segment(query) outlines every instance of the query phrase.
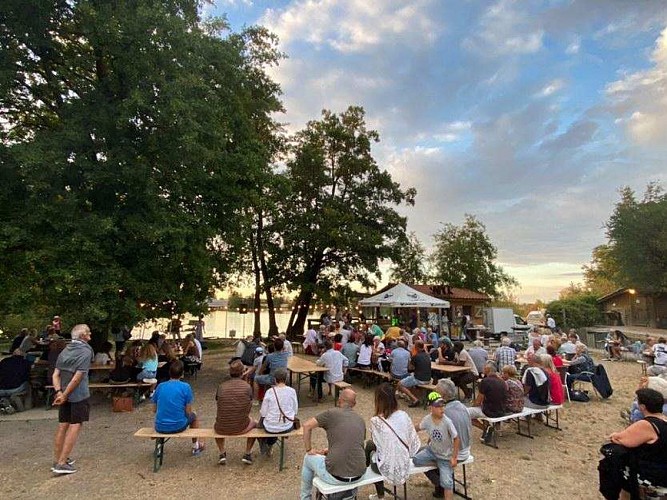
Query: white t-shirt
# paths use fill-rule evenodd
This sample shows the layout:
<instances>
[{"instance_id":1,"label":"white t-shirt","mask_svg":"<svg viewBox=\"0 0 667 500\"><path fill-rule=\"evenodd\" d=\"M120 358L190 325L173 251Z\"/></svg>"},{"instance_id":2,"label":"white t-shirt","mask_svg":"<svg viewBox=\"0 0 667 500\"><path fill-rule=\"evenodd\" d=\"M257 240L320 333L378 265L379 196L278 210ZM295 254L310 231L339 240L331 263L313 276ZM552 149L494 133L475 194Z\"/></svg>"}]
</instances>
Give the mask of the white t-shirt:
<instances>
[{"instance_id":1,"label":"white t-shirt","mask_svg":"<svg viewBox=\"0 0 667 500\"><path fill-rule=\"evenodd\" d=\"M95 364L104 365L109 363L110 361L110 357L107 353L101 352L100 352L96 354L95 355L93 362Z\"/></svg>"},{"instance_id":2,"label":"white t-shirt","mask_svg":"<svg viewBox=\"0 0 667 500\"><path fill-rule=\"evenodd\" d=\"M464 366L469 367L474 375L478 377L479 373L473 359L464 348L458 355L458 362L464 362Z\"/></svg>"},{"instance_id":3,"label":"white t-shirt","mask_svg":"<svg viewBox=\"0 0 667 500\"><path fill-rule=\"evenodd\" d=\"M260 414L264 419L264 428L270 432L283 432L289 429L293 424L290 420L283 418L276 400L276 394L280 403L280 407L287 418L293 419L298 412L298 404L296 392L293 388L288 386L280 387L276 386L266 391L260 410Z\"/></svg>"},{"instance_id":4,"label":"white t-shirt","mask_svg":"<svg viewBox=\"0 0 667 500\"><path fill-rule=\"evenodd\" d=\"M315 363L320 366L327 366L328 371L324 373L324 380L328 383L335 383L343 380L343 367L347 367L349 363L347 358L339 351L332 349L328 349Z\"/></svg>"},{"instance_id":5,"label":"white t-shirt","mask_svg":"<svg viewBox=\"0 0 667 500\"><path fill-rule=\"evenodd\" d=\"M283 351L287 353L289 358L290 357L293 356L293 348L291 342L287 340L284 340L284 346Z\"/></svg>"},{"instance_id":6,"label":"white t-shirt","mask_svg":"<svg viewBox=\"0 0 667 500\"><path fill-rule=\"evenodd\" d=\"M364 365L371 365L372 346L367 346L362 344L359 349L359 353L358 357L357 364Z\"/></svg>"},{"instance_id":7,"label":"white t-shirt","mask_svg":"<svg viewBox=\"0 0 667 500\"><path fill-rule=\"evenodd\" d=\"M654 360L654 364L663 366L667 366L667 344L662 343L658 343L653 346L653 352L655 357Z\"/></svg>"},{"instance_id":8,"label":"white t-shirt","mask_svg":"<svg viewBox=\"0 0 667 500\"><path fill-rule=\"evenodd\" d=\"M547 317L547 326L552 329L553 329L556 327L556 323L553 317L549 317L548 319Z\"/></svg>"},{"instance_id":9,"label":"white t-shirt","mask_svg":"<svg viewBox=\"0 0 667 500\"><path fill-rule=\"evenodd\" d=\"M202 346L199 340L195 338L194 337L194 342L198 351L198 356L200 361L204 360L203 359L203 351Z\"/></svg>"}]
</instances>

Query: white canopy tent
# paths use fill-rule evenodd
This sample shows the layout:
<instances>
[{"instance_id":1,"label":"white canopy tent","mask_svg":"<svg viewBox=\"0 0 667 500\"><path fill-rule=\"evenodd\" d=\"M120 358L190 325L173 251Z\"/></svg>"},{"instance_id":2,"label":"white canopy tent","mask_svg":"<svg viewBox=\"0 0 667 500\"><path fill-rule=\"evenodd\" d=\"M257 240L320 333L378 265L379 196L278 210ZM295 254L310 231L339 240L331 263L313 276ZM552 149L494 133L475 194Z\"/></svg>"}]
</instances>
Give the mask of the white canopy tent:
<instances>
[{"instance_id":1,"label":"white canopy tent","mask_svg":"<svg viewBox=\"0 0 667 500\"><path fill-rule=\"evenodd\" d=\"M440 324L440 330L442 333L442 326L441 322L442 314L442 309L447 309L451 306L448 301L436 298L423 293L416 290L403 283L399 283L391 288L373 296L363 299L359 303L359 307L380 307L403 308L437 308Z\"/></svg>"},{"instance_id":2,"label":"white canopy tent","mask_svg":"<svg viewBox=\"0 0 667 500\"><path fill-rule=\"evenodd\" d=\"M402 283L400 283L383 292L359 301L360 307L382 307L405 308L434 308L445 309L450 307L450 302L433 297L418 291Z\"/></svg>"}]
</instances>

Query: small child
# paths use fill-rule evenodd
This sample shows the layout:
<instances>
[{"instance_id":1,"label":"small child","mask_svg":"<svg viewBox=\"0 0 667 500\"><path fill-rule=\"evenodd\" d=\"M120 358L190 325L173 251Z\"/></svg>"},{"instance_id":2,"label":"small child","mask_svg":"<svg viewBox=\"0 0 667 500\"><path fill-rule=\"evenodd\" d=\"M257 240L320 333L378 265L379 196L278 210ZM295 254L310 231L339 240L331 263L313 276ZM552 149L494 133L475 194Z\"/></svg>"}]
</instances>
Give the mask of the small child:
<instances>
[{"instance_id":1,"label":"small child","mask_svg":"<svg viewBox=\"0 0 667 500\"><path fill-rule=\"evenodd\" d=\"M438 392L432 392L428 395L430 410L430 414L426 416L415 427L417 431L423 430L427 431L429 436L428 445L420 450L413 459L414 465L418 467L436 464L438 468L438 474L429 475L429 479L435 483L435 491L432 497L449 499L453 499L453 470L456 466L460 443L457 432L451 420L445 414L445 402Z\"/></svg>"}]
</instances>

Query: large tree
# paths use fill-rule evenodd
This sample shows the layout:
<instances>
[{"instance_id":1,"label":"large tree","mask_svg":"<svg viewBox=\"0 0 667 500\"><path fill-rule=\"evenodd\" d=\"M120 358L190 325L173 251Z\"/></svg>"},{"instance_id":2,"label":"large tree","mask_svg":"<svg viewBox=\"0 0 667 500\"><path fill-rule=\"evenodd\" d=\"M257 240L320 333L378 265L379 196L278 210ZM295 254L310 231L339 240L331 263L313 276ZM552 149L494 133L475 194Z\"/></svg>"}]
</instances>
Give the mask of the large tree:
<instances>
[{"instance_id":1,"label":"large tree","mask_svg":"<svg viewBox=\"0 0 667 500\"><path fill-rule=\"evenodd\" d=\"M406 243L398 245L397 254L390 269L390 278L392 282L414 283L416 284L425 282L428 276L427 267L428 262L424 245L419 240L415 232L411 232L408 236Z\"/></svg>"},{"instance_id":2,"label":"large tree","mask_svg":"<svg viewBox=\"0 0 667 500\"><path fill-rule=\"evenodd\" d=\"M433 269L433 278L437 282L485 293L495 298L499 296L503 288L517 286L516 280L505 272L496 262L497 250L487 234L484 224L472 215L466 214L464 222L460 227L450 223L444 224L442 229L434 235L435 245L431 257Z\"/></svg>"},{"instance_id":3,"label":"large tree","mask_svg":"<svg viewBox=\"0 0 667 500\"><path fill-rule=\"evenodd\" d=\"M373 275L378 275L380 260L396 256L396 244L405 242L406 219L398 214L394 207L403 203L414 203L415 189L404 190L391 177L389 173L379 167L372 155L371 146L380 139L376 131L367 129L363 108L353 106L339 114L324 110L320 120L309 122L304 130L295 135L292 146L292 156L287 163L285 174L288 189L281 207L281 217L272 228L281 238L283 268L290 288L298 293L289 326L291 334L302 333L311 302L316 296L328 297L334 289L348 286L355 281L364 286L371 286Z\"/></svg>"},{"instance_id":4,"label":"large tree","mask_svg":"<svg viewBox=\"0 0 667 500\"><path fill-rule=\"evenodd\" d=\"M8 181L0 191L3 207L0 240L0 286L3 311L42 305L72 322L85 320L101 331L115 324L176 312L197 311L216 284L223 279L242 237L239 227L248 192L254 190L267 156L260 131L271 126L270 114L279 109L278 90L262 70L277 58L272 39L261 28L222 37L225 26L220 21L202 22L199 16L201 1L171 0L145 2L92 0L28 3L10 0L3 3L0 31L3 53L0 71L2 177Z\"/></svg>"},{"instance_id":5,"label":"large tree","mask_svg":"<svg viewBox=\"0 0 667 500\"><path fill-rule=\"evenodd\" d=\"M621 286L621 281L618 263L614 256L612 246L605 244L594 248L592 252L592 258L590 264L582 266L584 282L586 289L595 295L599 297L609 293L617 289Z\"/></svg>"},{"instance_id":6,"label":"large tree","mask_svg":"<svg viewBox=\"0 0 667 500\"><path fill-rule=\"evenodd\" d=\"M618 272L622 285L639 289L645 293L657 293L667 291L667 196L659 184L649 184L642 199L638 201L632 189L627 188L621 189L621 199L617 204L607 224L607 229L612 257L618 264Z\"/></svg>"}]
</instances>

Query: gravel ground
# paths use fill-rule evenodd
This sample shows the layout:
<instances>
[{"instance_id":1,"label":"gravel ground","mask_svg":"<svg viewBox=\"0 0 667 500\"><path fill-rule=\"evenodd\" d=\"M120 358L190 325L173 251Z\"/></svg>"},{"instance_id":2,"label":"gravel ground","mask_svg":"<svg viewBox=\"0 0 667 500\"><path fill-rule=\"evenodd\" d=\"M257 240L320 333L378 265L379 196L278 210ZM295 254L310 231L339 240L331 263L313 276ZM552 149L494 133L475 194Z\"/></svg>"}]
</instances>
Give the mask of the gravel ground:
<instances>
[{"instance_id":1,"label":"gravel ground","mask_svg":"<svg viewBox=\"0 0 667 500\"><path fill-rule=\"evenodd\" d=\"M98 394L93 396L92 420L86 425L74 453L79 473L57 478L50 471L55 420L41 420L0 422L0 440L3 450L3 459L0 463L0 498L189 498L298 499L303 446L300 440L288 440L286 447L286 469L278 473L278 452L271 458L259 457L257 445L254 450L255 463L249 467L241 463L244 440L227 440L228 466L217 466L217 450L213 441L207 442L207 449L201 457L191 458L189 440L177 440L167 443L164 466L156 475L152 471L153 441L134 438L132 434L140 427L152 426L152 405L142 404L131 413L112 413L108 399ZM602 498L597 491L598 448L608 435L623 426L618 412L629 405L640 376L640 366L633 362L605 362L615 392L612 398L602 402L594 397L590 403L567 403L561 417L561 432L538 425L534 426L534 440L514 434L515 426L505 428L497 450L479 443L480 430L474 429L472 452L476 462L468 468L469 491L473 498L498 499L551 499L555 494L580 499ZM196 395L195 406L205 427L211 427L215 419L214 395L216 386L224 377L223 369L232 352L226 350L208 356L197 380L190 380ZM357 410L368 422L373 412L372 390L355 383L358 399ZM423 476L413 476L408 486L411 499L431 499L432 487ZM331 397L318 406L303 407L299 413L302 421L332 406ZM416 421L425 414L424 410L407 408L404 400L401 405ZM312 443L317 447L326 445L324 431L317 430ZM365 498L375 490L370 486L361 489L359 498ZM252 408L256 418L259 408Z\"/></svg>"}]
</instances>

